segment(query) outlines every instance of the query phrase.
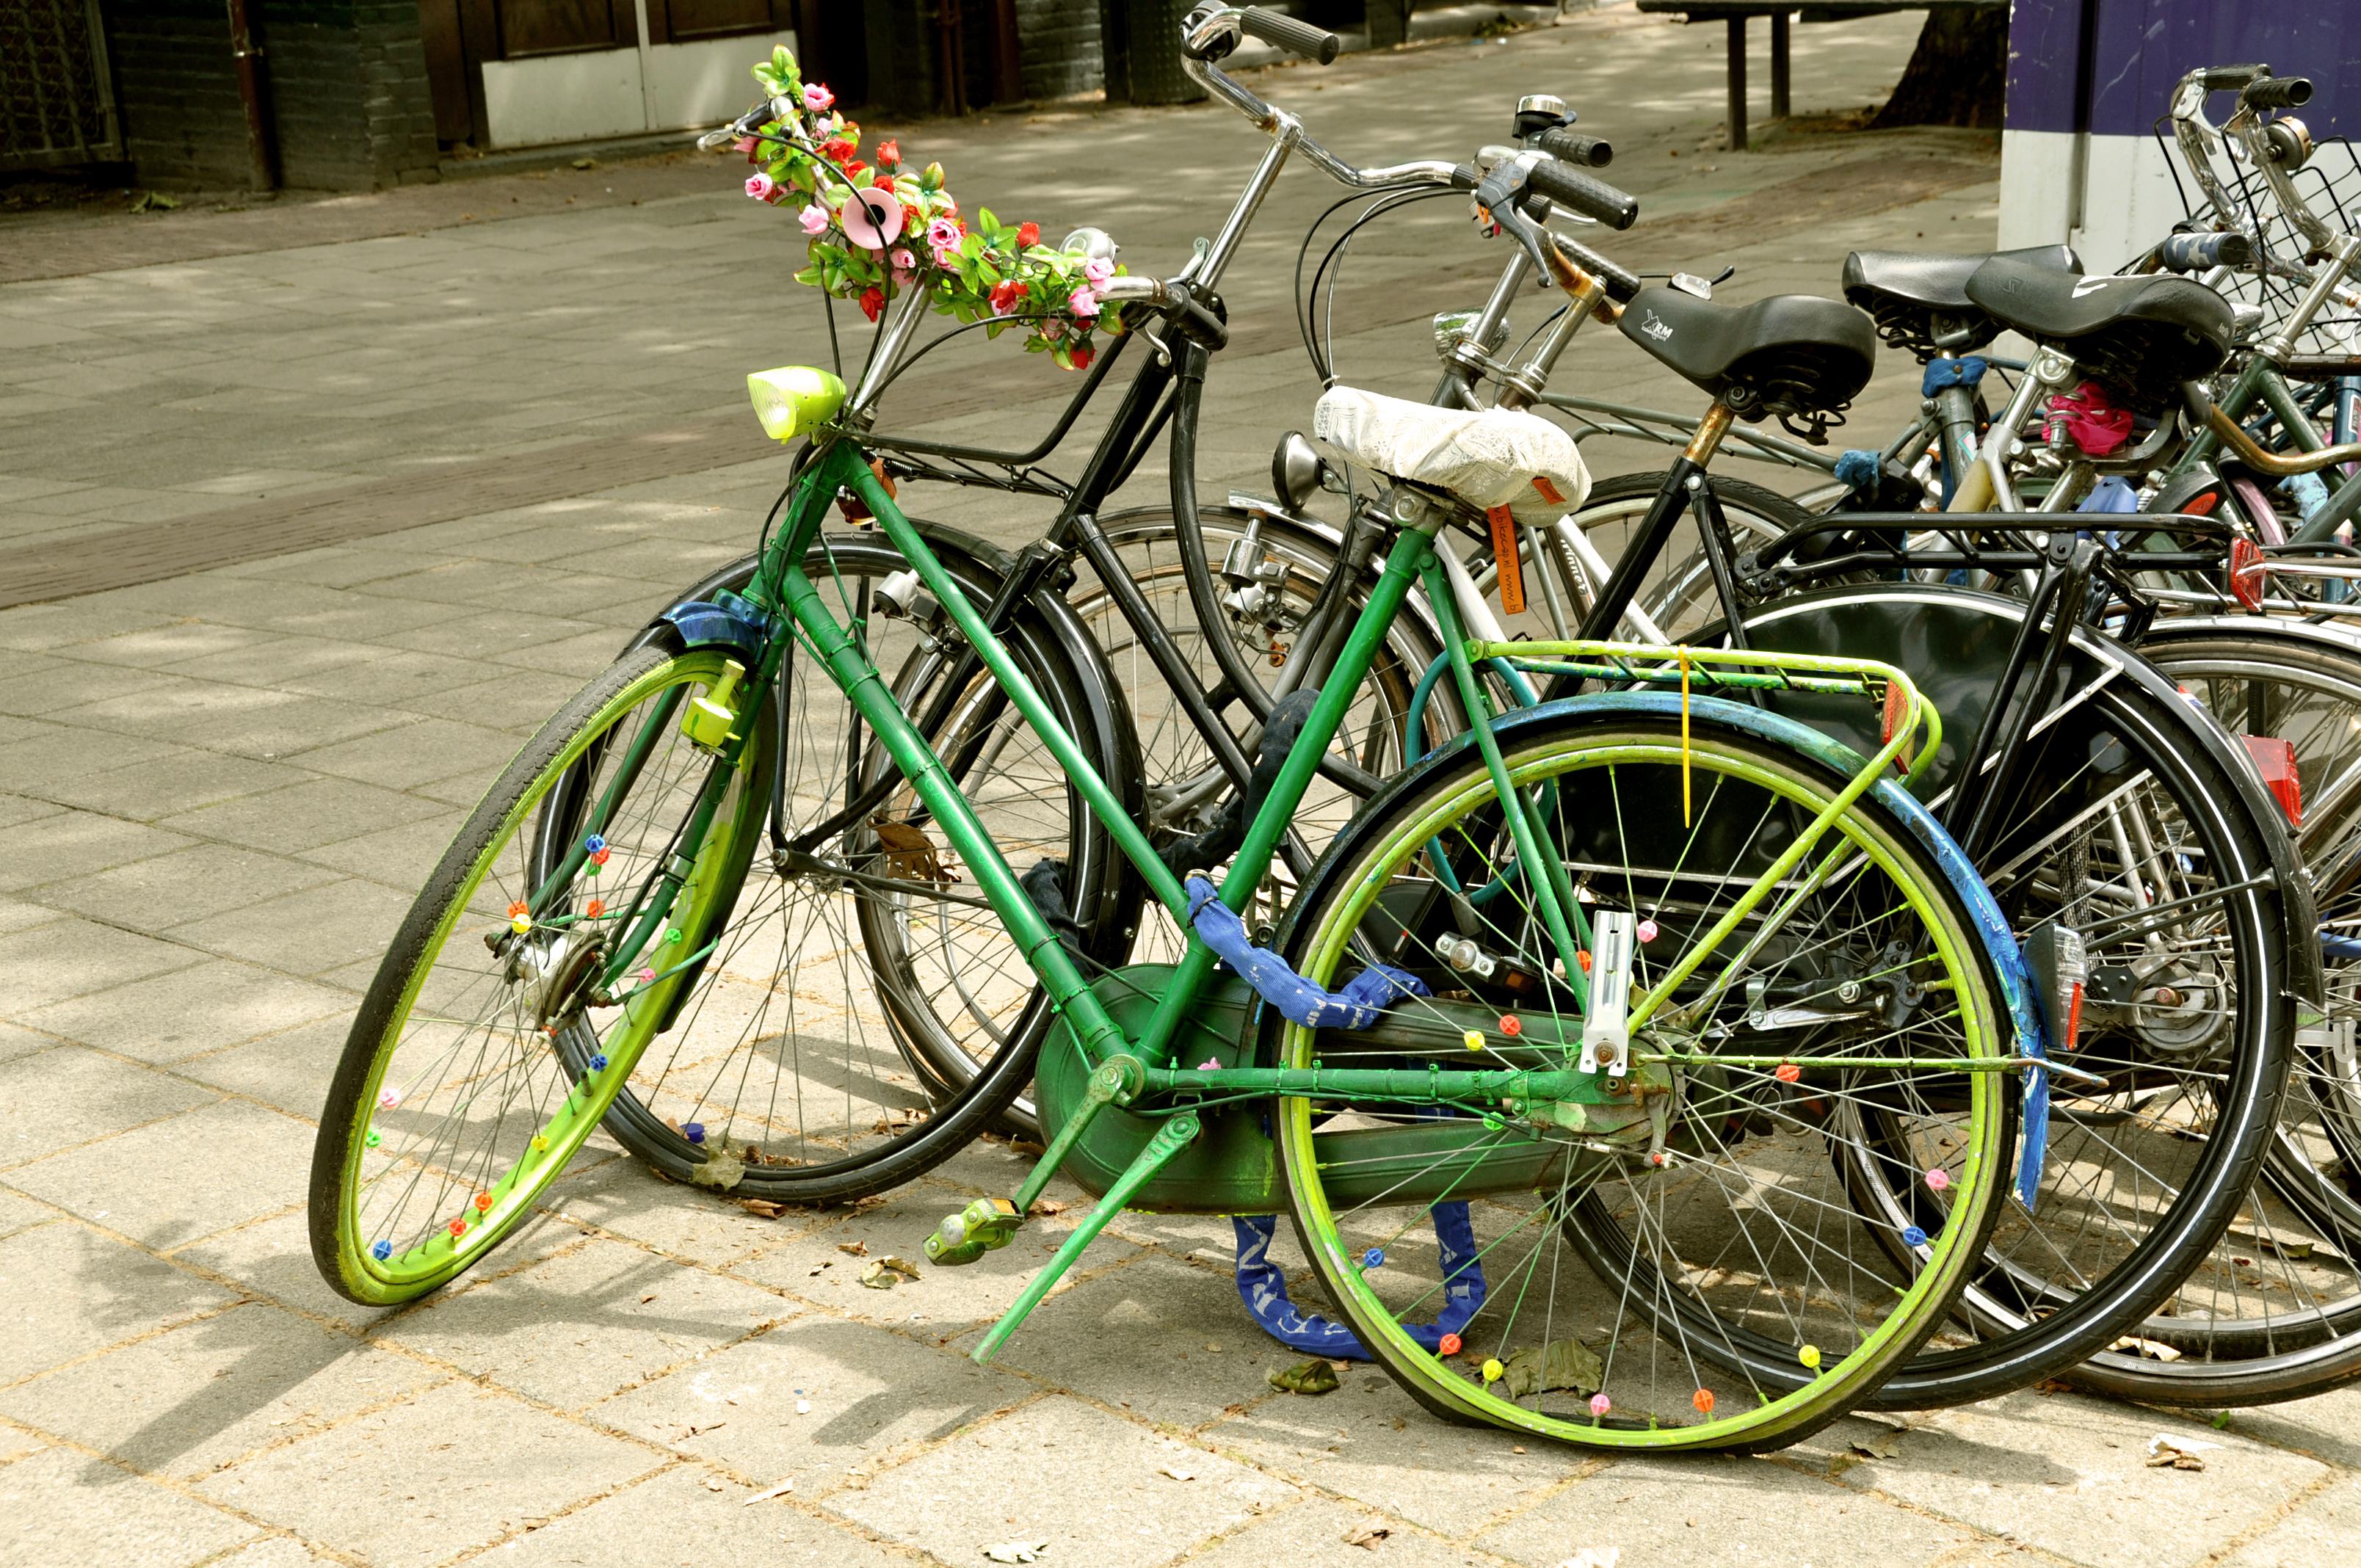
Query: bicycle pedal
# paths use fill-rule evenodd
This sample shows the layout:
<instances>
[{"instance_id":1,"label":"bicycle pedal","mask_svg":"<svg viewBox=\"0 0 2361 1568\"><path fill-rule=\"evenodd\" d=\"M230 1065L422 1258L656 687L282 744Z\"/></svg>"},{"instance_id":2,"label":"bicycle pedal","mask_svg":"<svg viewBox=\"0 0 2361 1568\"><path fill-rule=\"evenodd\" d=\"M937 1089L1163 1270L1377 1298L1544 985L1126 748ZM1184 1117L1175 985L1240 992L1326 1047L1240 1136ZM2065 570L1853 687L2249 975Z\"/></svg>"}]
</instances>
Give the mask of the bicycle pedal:
<instances>
[{"instance_id":1,"label":"bicycle pedal","mask_svg":"<svg viewBox=\"0 0 2361 1568\"><path fill-rule=\"evenodd\" d=\"M951 1266L974 1263L986 1252L1005 1246L1014 1237L1024 1218L1011 1201L1000 1198L980 1198L960 1212L946 1218L922 1245L927 1257L938 1266Z\"/></svg>"}]
</instances>

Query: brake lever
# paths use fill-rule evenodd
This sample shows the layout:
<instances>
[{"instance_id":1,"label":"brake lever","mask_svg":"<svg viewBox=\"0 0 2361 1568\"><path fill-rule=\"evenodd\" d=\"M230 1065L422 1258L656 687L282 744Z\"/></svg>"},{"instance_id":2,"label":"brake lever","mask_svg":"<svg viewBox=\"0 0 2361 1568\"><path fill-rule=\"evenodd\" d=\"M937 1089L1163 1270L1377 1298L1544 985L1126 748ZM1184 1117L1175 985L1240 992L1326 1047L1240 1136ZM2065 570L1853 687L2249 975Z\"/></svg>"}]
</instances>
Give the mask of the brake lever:
<instances>
[{"instance_id":1,"label":"brake lever","mask_svg":"<svg viewBox=\"0 0 2361 1568\"><path fill-rule=\"evenodd\" d=\"M1528 170L1543 155L1529 152L1501 161L1477 184L1472 199L1481 214L1500 231L1510 234L1524 248L1543 279L1553 276L1545 236L1541 227L1522 213L1520 207Z\"/></svg>"}]
</instances>

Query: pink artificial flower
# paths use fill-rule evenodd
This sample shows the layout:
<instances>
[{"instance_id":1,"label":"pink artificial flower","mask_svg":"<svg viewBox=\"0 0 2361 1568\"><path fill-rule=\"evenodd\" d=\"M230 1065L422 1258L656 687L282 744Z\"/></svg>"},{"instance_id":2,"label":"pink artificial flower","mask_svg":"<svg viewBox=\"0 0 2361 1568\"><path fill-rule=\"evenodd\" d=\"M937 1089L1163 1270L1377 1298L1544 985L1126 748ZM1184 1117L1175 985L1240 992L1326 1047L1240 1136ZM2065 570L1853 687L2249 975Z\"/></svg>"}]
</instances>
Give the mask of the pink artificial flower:
<instances>
[{"instance_id":1,"label":"pink artificial flower","mask_svg":"<svg viewBox=\"0 0 2361 1568\"><path fill-rule=\"evenodd\" d=\"M824 84L809 83L804 86L802 93L803 102L807 109L816 113L829 109L835 102L833 94Z\"/></svg>"},{"instance_id":2,"label":"pink artificial flower","mask_svg":"<svg viewBox=\"0 0 2361 1568\"><path fill-rule=\"evenodd\" d=\"M830 218L827 209L814 202L799 211L798 218L804 232L808 236L817 236L826 232L829 225Z\"/></svg>"},{"instance_id":3,"label":"pink artificial flower","mask_svg":"<svg viewBox=\"0 0 2361 1568\"><path fill-rule=\"evenodd\" d=\"M889 258L893 280L898 288L906 288L915 280L917 266L916 258L906 247L894 248Z\"/></svg>"},{"instance_id":4,"label":"pink artificial flower","mask_svg":"<svg viewBox=\"0 0 2361 1568\"><path fill-rule=\"evenodd\" d=\"M994 287L989 297L992 311L995 316L1006 316L1013 313L1029 291L1028 284L1016 280L1004 280Z\"/></svg>"},{"instance_id":5,"label":"pink artificial flower","mask_svg":"<svg viewBox=\"0 0 2361 1568\"><path fill-rule=\"evenodd\" d=\"M775 180L766 172L758 171L747 178L744 187L748 197L766 203L773 202L779 188Z\"/></svg>"},{"instance_id":6,"label":"pink artificial flower","mask_svg":"<svg viewBox=\"0 0 2361 1568\"><path fill-rule=\"evenodd\" d=\"M1065 323L1060 318L1049 317L1041 321L1038 329L1040 334L1045 340L1054 342L1063 337L1066 330Z\"/></svg>"},{"instance_id":7,"label":"pink artificial flower","mask_svg":"<svg viewBox=\"0 0 2361 1568\"><path fill-rule=\"evenodd\" d=\"M929 222L927 228L927 238L929 245L939 250L946 248L957 250L961 236L958 225L950 216L938 216Z\"/></svg>"},{"instance_id":8,"label":"pink artificial flower","mask_svg":"<svg viewBox=\"0 0 2361 1568\"><path fill-rule=\"evenodd\" d=\"M1097 296L1087 287L1075 289L1068 301L1068 310L1075 316L1086 321L1095 317L1100 313L1100 305Z\"/></svg>"},{"instance_id":9,"label":"pink artificial flower","mask_svg":"<svg viewBox=\"0 0 2361 1568\"><path fill-rule=\"evenodd\" d=\"M761 145L760 139L750 135L737 138L732 144L735 149L744 154L750 163L756 161Z\"/></svg>"},{"instance_id":10,"label":"pink artificial flower","mask_svg":"<svg viewBox=\"0 0 2361 1568\"><path fill-rule=\"evenodd\" d=\"M1102 258L1093 257L1084 261L1082 269L1083 275L1093 291L1103 291L1115 274L1113 262Z\"/></svg>"}]
</instances>

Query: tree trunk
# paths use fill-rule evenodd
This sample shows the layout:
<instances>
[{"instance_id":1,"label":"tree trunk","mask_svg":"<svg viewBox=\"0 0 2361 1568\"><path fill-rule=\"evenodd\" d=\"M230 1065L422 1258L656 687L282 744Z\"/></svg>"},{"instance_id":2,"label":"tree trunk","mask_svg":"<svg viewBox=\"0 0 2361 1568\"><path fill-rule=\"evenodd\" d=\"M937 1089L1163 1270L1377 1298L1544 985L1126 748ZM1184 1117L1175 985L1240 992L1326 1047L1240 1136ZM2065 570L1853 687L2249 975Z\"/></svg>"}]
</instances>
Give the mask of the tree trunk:
<instances>
[{"instance_id":1,"label":"tree trunk","mask_svg":"<svg viewBox=\"0 0 2361 1568\"><path fill-rule=\"evenodd\" d=\"M2001 126L2007 63L2008 20L2005 7L1967 9L1941 8L1929 13L1905 72L1887 102L1871 122L1872 129L1919 124L1996 128Z\"/></svg>"}]
</instances>

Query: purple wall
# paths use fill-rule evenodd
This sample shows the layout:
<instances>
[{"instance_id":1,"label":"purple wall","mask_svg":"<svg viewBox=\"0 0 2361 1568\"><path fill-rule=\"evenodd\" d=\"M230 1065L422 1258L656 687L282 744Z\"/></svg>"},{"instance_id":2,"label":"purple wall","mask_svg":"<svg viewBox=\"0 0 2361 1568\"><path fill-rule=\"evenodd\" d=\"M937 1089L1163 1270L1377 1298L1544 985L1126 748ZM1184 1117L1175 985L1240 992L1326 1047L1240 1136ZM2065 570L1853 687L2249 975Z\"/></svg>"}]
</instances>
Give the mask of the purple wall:
<instances>
[{"instance_id":1,"label":"purple wall","mask_svg":"<svg viewBox=\"0 0 2361 1568\"><path fill-rule=\"evenodd\" d=\"M2317 137L2361 134L2361 8L2346 0L2013 0L2005 126L2012 130L2089 132L2103 136L2146 136L2167 108L2167 94L2179 77L2196 66L2265 62L2279 75L2308 75L2316 87L2313 101L2298 114ZM2218 96L2209 111L2217 123L2229 113L2230 98Z\"/></svg>"}]
</instances>

